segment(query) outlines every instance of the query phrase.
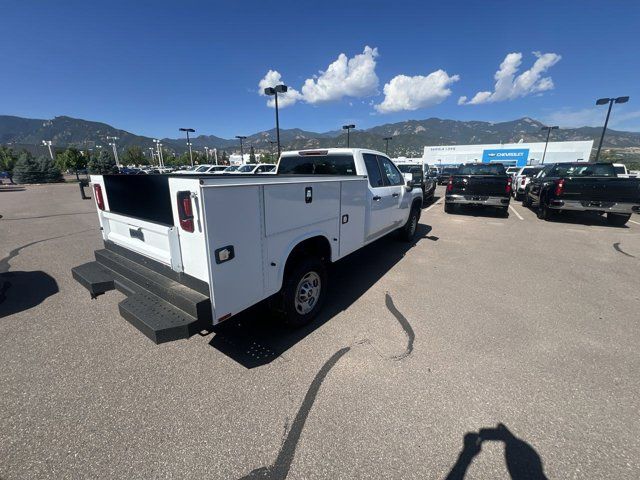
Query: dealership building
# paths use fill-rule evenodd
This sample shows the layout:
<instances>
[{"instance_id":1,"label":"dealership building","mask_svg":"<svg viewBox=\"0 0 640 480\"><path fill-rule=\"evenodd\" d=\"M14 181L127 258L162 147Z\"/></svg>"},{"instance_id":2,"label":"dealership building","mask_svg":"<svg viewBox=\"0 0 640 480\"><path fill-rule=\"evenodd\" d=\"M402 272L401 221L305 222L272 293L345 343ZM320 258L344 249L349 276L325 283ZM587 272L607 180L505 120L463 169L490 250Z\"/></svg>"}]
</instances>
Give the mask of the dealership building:
<instances>
[{"instance_id":1,"label":"dealership building","mask_svg":"<svg viewBox=\"0 0 640 480\"><path fill-rule=\"evenodd\" d=\"M531 143L468 145L425 146L422 161L430 165L457 165L463 163L480 162L485 163L498 162L508 166L538 165L542 160L546 142ZM549 142L544 157L544 163L556 163L565 162L588 161L593 145L593 140L584 141Z\"/></svg>"}]
</instances>

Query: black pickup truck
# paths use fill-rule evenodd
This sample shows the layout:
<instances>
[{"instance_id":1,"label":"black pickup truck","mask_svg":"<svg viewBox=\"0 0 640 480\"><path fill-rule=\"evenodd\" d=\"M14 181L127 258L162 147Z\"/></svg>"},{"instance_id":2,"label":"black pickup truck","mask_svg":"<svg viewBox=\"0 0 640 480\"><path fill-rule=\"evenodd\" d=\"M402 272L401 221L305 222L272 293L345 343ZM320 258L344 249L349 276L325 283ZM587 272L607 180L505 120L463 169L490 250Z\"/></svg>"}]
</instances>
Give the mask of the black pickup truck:
<instances>
[{"instance_id":1,"label":"black pickup truck","mask_svg":"<svg viewBox=\"0 0 640 480\"><path fill-rule=\"evenodd\" d=\"M504 166L498 163L475 163L460 166L454 174L450 176L447 184L444 210L451 214L457 205L489 206L498 208L503 215L507 215L511 195L512 183L512 177L506 173Z\"/></svg>"},{"instance_id":2,"label":"black pickup truck","mask_svg":"<svg viewBox=\"0 0 640 480\"><path fill-rule=\"evenodd\" d=\"M570 210L575 211L588 211L607 214L608 224L619 226L625 225L633 213L640 213L640 179L617 177L613 164L607 163L561 163L548 165L527 185L522 206L537 207L537 217L546 220L550 219L554 212Z\"/></svg>"}]
</instances>

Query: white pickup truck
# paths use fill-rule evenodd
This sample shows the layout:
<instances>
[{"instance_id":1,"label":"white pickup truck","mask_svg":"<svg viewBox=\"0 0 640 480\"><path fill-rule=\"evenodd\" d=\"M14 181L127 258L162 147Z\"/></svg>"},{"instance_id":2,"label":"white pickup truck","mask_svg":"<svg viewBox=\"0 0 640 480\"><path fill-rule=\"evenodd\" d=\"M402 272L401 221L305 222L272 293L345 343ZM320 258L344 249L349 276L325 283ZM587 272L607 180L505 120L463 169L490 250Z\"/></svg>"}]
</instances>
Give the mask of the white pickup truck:
<instances>
[{"instance_id":1,"label":"white pickup truck","mask_svg":"<svg viewBox=\"0 0 640 480\"><path fill-rule=\"evenodd\" d=\"M92 175L91 179L105 248L94 252L97 260L72 268L73 277L87 289L93 298L115 288L128 296L119 305L120 314L156 343L184 338L225 320L264 299L291 325L298 326L311 321L321 308L327 289L327 265L395 230L406 240L414 238L421 211L422 191L413 189L389 158L379 152L361 149L330 149L322 150L283 152L276 175Z\"/></svg>"}]
</instances>

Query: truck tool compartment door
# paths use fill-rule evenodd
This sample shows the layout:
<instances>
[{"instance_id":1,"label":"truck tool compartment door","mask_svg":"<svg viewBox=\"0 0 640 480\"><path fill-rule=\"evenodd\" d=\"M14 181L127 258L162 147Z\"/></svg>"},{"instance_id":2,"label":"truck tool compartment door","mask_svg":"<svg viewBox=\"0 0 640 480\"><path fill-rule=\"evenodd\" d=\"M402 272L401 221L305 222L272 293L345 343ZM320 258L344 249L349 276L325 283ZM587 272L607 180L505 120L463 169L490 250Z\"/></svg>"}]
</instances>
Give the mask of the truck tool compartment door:
<instances>
[{"instance_id":1,"label":"truck tool compartment door","mask_svg":"<svg viewBox=\"0 0 640 480\"><path fill-rule=\"evenodd\" d=\"M214 325L230 314L235 314L263 299L264 284L263 279L263 247L261 186L257 185L236 185L234 186L202 186L202 193L204 212L204 220L209 268L210 288L210 297L213 309Z\"/></svg>"}]
</instances>

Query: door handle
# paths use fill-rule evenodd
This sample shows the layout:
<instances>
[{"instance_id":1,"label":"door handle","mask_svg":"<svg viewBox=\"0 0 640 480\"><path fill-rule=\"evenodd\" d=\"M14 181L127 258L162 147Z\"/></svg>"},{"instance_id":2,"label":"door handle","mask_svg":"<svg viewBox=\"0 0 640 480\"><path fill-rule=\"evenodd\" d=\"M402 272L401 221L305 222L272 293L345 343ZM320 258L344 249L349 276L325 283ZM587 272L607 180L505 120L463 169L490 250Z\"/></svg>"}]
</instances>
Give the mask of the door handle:
<instances>
[{"instance_id":1,"label":"door handle","mask_svg":"<svg viewBox=\"0 0 640 480\"><path fill-rule=\"evenodd\" d=\"M393 193L392 196L393 197L395 198L399 197L399 193Z\"/></svg>"},{"instance_id":2,"label":"door handle","mask_svg":"<svg viewBox=\"0 0 640 480\"><path fill-rule=\"evenodd\" d=\"M379 196L373 196L372 200L375 201L380 201L381 199L381 197Z\"/></svg>"}]
</instances>

